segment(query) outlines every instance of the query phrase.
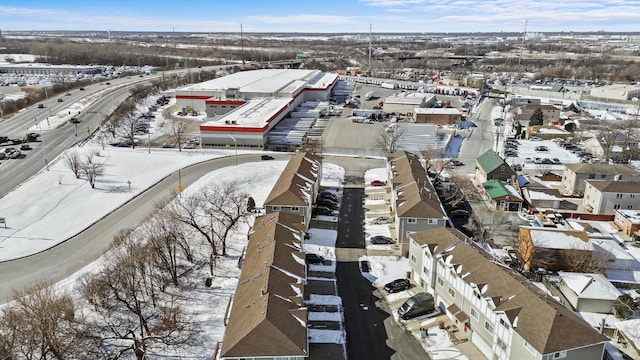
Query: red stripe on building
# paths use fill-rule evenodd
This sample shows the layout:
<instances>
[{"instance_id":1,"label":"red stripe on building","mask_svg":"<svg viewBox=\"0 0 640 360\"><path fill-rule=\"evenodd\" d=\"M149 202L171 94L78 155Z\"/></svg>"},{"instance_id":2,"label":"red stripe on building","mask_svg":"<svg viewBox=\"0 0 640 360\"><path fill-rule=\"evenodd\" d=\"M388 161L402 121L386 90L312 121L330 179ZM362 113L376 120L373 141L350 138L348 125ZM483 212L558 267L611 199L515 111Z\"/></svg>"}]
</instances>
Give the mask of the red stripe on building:
<instances>
[{"instance_id":1,"label":"red stripe on building","mask_svg":"<svg viewBox=\"0 0 640 360\"><path fill-rule=\"evenodd\" d=\"M209 99L213 96L209 95L176 95L176 99L185 99L204 100Z\"/></svg>"},{"instance_id":2,"label":"red stripe on building","mask_svg":"<svg viewBox=\"0 0 640 360\"><path fill-rule=\"evenodd\" d=\"M200 131L207 131L228 132L251 133L262 133L267 129L267 125L261 128L257 127L250 127L228 126L222 126L200 125Z\"/></svg>"},{"instance_id":3,"label":"red stripe on building","mask_svg":"<svg viewBox=\"0 0 640 360\"><path fill-rule=\"evenodd\" d=\"M207 104L218 105L235 105L239 106L245 104L246 102L247 101L239 100L209 100L204 102Z\"/></svg>"}]
</instances>

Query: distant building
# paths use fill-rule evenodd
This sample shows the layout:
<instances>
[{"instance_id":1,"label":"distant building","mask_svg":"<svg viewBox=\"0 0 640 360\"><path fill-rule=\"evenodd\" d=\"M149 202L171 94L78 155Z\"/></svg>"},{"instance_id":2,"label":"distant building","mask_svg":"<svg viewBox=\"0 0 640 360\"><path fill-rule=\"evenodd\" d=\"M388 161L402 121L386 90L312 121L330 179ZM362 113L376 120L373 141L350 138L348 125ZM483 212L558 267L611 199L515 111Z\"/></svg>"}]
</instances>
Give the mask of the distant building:
<instances>
[{"instance_id":1,"label":"distant building","mask_svg":"<svg viewBox=\"0 0 640 360\"><path fill-rule=\"evenodd\" d=\"M523 203L523 199L517 191L510 185L494 179L483 183L482 184L484 191L493 204L494 210L519 212L522 208Z\"/></svg>"},{"instance_id":2,"label":"distant building","mask_svg":"<svg viewBox=\"0 0 640 360\"><path fill-rule=\"evenodd\" d=\"M632 100L635 98L640 98L640 86L635 85L621 84L613 84L615 85L610 85L592 88L590 94L593 98L600 98L614 100Z\"/></svg>"},{"instance_id":3,"label":"distant building","mask_svg":"<svg viewBox=\"0 0 640 360\"><path fill-rule=\"evenodd\" d=\"M493 150L490 149L476 158L476 181L481 184L489 180L511 181L516 175L515 171Z\"/></svg>"},{"instance_id":4,"label":"distant building","mask_svg":"<svg viewBox=\"0 0 640 360\"><path fill-rule=\"evenodd\" d=\"M236 73L204 82L183 87L176 90L176 106L180 109L190 109L206 112L209 119L200 126L200 130L203 147L241 147L257 149L263 149L267 142L267 133L292 111L306 101L327 100L338 79L338 74L312 70L276 69L264 69Z\"/></svg>"},{"instance_id":5,"label":"distant building","mask_svg":"<svg viewBox=\"0 0 640 360\"><path fill-rule=\"evenodd\" d=\"M516 111L516 120L520 121L524 125L528 125L528 122L533 114L537 108L540 108L543 114L543 124L547 124L551 122L556 123L559 119L561 110L553 105L537 104L528 104L518 108Z\"/></svg>"},{"instance_id":6,"label":"distant building","mask_svg":"<svg viewBox=\"0 0 640 360\"><path fill-rule=\"evenodd\" d=\"M584 195L584 205L587 210L596 214L615 214L615 210L621 209L630 210L640 210L640 181L626 181L604 180L586 180Z\"/></svg>"},{"instance_id":7,"label":"distant building","mask_svg":"<svg viewBox=\"0 0 640 360\"><path fill-rule=\"evenodd\" d=\"M627 165L621 164L598 164L576 163L574 164L565 164L565 167L561 183L566 193L573 194L583 194L585 190L585 180L605 180L622 181L620 180L640 181L640 172Z\"/></svg>"},{"instance_id":8,"label":"distant building","mask_svg":"<svg viewBox=\"0 0 640 360\"><path fill-rule=\"evenodd\" d=\"M415 108L413 112L413 121L416 123L427 123L443 125L457 124L461 121L462 115L458 109L454 108Z\"/></svg>"},{"instance_id":9,"label":"distant building","mask_svg":"<svg viewBox=\"0 0 640 360\"><path fill-rule=\"evenodd\" d=\"M4 64L0 65L0 73L11 73L29 75L44 75L67 74L73 75L88 74L97 74L102 72L103 68L102 66L92 65L55 65L40 63L20 63L18 64Z\"/></svg>"},{"instance_id":10,"label":"distant building","mask_svg":"<svg viewBox=\"0 0 640 360\"><path fill-rule=\"evenodd\" d=\"M435 101L435 95L426 93L413 93L410 95L393 95L385 98L383 104L383 111L386 113L409 114L413 114L415 108L425 108Z\"/></svg>"},{"instance_id":11,"label":"distant building","mask_svg":"<svg viewBox=\"0 0 640 360\"><path fill-rule=\"evenodd\" d=\"M626 236L631 237L637 232L640 231L640 210L633 210L619 209L614 212L615 213L614 222L617 227L621 229L621 230Z\"/></svg>"}]
</instances>

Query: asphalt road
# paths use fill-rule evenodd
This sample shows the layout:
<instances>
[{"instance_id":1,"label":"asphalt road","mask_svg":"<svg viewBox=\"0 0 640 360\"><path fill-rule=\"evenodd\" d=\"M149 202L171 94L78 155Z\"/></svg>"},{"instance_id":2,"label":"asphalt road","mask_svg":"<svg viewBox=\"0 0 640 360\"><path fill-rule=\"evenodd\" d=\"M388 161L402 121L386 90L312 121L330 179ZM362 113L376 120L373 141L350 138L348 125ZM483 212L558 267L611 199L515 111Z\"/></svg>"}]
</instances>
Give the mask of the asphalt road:
<instances>
[{"instance_id":1,"label":"asphalt road","mask_svg":"<svg viewBox=\"0 0 640 360\"><path fill-rule=\"evenodd\" d=\"M179 175L175 172L169 175L155 185L92 225L88 224L87 228L79 234L52 248L32 256L0 263L0 303L4 303L13 292L35 283L43 281L56 282L65 278L97 259L108 249L114 236L122 229L134 227L142 222L154 209L155 201L171 194L173 190L177 189ZM181 172L181 183L185 188L209 172L225 167L234 166L236 161L234 155L207 161L184 168ZM255 153L237 156L238 163L245 163L254 162L259 158ZM285 153L273 155L277 160L288 160L290 154Z\"/></svg>"},{"instance_id":2,"label":"asphalt road","mask_svg":"<svg viewBox=\"0 0 640 360\"><path fill-rule=\"evenodd\" d=\"M339 295L342 299L345 319L345 326L347 342L347 359L366 359L370 360L383 359L429 359L420 345L412 336L407 334L390 315L388 308L376 295L378 291L370 282L361 275L358 261L337 261L336 268L336 276ZM337 231L338 235L336 243L336 248L353 250L365 248L363 225L364 221L363 205L364 189L360 186L351 186L344 189ZM362 185L362 177L359 184Z\"/></svg>"}]
</instances>

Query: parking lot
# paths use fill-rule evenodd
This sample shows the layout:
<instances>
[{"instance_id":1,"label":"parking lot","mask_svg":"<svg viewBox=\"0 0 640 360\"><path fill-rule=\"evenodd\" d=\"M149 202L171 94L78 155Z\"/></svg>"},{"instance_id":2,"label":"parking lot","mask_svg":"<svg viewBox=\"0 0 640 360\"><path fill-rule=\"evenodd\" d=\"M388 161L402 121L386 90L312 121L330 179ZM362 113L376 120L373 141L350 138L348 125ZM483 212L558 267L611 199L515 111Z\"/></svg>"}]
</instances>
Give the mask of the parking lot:
<instances>
[{"instance_id":1,"label":"parking lot","mask_svg":"<svg viewBox=\"0 0 640 360\"><path fill-rule=\"evenodd\" d=\"M523 171L541 173L557 170L563 170L564 164L573 163L578 163L582 161L598 161L587 153L581 152L579 144L574 148L567 148L560 146L557 142L550 140L527 140L519 139L517 140L505 140L500 143L500 153L504 158L507 163L515 167L521 166ZM583 158L578 155L583 153Z\"/></svg>"}]
</instances>

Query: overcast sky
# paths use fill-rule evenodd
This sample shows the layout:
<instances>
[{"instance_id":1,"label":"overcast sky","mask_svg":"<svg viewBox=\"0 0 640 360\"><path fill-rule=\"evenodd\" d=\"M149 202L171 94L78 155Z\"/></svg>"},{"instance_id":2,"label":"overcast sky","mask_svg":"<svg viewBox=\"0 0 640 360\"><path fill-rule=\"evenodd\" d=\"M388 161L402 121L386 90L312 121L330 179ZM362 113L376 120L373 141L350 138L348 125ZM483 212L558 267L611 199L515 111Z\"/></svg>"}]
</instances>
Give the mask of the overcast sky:
<instances>
[{"instance_id":1,"label":"overcast sky","mask_svg":"<svg viewBox=\"0 0 640 360\"><path fill-rule=\"evenodd\" d=\"M443 1L417 0L333 0L313 1L309 0L283 1L275 0L201 1L187 0L177 1L155 0L117 1L37 0L3 0L0 4L0 30L101 30L215 32L239 32L241 22L246 32L338 32L359 33L368 32L371 23L373 32L487 32L491 31L522 32L528 19L527 30L533 32L556 31L640 31L640 1L636 0L553 0L465 0Z\"/></svg>"}]
</instances>

